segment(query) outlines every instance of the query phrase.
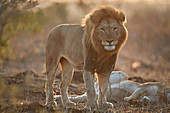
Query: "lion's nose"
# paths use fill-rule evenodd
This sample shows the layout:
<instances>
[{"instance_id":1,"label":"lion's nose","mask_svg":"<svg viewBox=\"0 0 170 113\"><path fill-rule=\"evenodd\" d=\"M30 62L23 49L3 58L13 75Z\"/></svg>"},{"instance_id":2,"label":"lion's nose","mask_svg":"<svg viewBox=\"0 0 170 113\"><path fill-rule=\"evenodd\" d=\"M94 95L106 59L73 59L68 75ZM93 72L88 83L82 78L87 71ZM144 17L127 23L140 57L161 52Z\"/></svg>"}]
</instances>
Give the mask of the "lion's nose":
<instances>
[{"instance_id":1,"label":"lion's nose","mask_svg":"<svg viewBox=\"0 0 170 113\"><path fill-rule=\"evenodd\" d=\"M108 43L111 43L115 40L107 40Z\"/></svg>"}]
</instances>

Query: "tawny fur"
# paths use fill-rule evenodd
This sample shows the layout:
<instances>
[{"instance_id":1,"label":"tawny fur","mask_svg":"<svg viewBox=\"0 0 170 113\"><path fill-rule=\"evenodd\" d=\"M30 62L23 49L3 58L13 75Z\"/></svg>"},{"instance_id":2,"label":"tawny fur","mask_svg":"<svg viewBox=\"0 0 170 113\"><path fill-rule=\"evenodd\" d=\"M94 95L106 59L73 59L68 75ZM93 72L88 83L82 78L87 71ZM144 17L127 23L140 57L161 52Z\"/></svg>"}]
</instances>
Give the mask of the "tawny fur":
<instances>
[{"instance_id":1,"label":"tawny fur","mask_svg":"<svg viewBox=\"0 0 170 113\"><path fill-rule=\"evenodd\" d=\"M84 78L86 86L87 92L87 106L91 107L96 106L96 100L94 84L94 73L97 73L98 77L100 93L99 94L99 99L98 104L102 105L106 103L106 94L108 86L108 80L111 73L115 67L119 51L126 41L127 37L127 31L124 25L125 17L123 12L114 8L110 6L103 6L95 9L86 16L84 20L82 25L61 25L54 28L49 34L46 44L46 68L48 80L47 81L47 89L46 100L47 106L55 106L53 99L53 84L57 67L60 62L62 70L61 92L63 106L67 108L68 106L72 104L69 100L67 92L69 84L72 78L73 74L73 69L79 70L83 70L84 74ZM102 45L106 43L108 45ZM112 49L106 49L110 47Z\"/></svg>"}]
</instances>

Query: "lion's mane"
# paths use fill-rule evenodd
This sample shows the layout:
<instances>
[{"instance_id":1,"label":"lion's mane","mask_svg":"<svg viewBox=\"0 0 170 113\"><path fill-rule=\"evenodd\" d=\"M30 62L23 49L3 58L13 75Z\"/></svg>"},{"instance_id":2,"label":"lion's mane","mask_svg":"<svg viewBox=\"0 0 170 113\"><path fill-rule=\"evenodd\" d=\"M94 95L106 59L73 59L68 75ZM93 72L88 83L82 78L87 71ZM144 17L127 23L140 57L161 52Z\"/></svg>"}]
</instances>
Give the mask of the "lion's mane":
<instances>
[{"instance_id":1,"label":"lion's mane","mask_svg":"<svg viewBox=\"0 0 170 113\"><path fill-rule=\"evenodd\" d=\"M123 46L126 41L127 37L127 31L123 24L125 21L125 16L123 12L114 8L111 6L101 6L97 8L96 8L92 11L86 15L82 22L82 26L84 26L85 32L84 30L83 44L84 52L84 56L87 61L85 68L90 71L93 70L99 71L99 73L108 73L108 70L112 70L115 66L113 66L114 62L116 63L116 60L113 59L117 59L117 55L121 46ZM116 54L113 54L113 52L106 52L103 48L101 44L97 38L98 38L98 34L94 32L94 30L99 24L103 19L114 19L118 21L123 27L125 31L123 31L121 32L121 36L119 37L119 41L118 46L114 52Z\"/></svg>"}]
</instances>

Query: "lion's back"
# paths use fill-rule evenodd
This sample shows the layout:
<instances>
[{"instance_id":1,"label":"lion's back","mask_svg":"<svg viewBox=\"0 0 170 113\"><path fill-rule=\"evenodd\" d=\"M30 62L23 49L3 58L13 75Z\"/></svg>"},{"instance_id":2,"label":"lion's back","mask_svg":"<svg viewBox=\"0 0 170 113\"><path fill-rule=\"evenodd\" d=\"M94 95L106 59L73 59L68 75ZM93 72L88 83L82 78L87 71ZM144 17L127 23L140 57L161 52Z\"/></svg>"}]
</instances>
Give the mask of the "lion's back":
<instances>
[{"instance_id":1,"label":"lion's back","mask_svg":"<svg viewBox=\"0 0 170 113\"><path fill-rule=\"evenodd\" d=\"M50 32L51 36L53 34L55 36L57 37L55 38L62 38L60 37L65 38L72 38L70 39L74 38L73 39L77 38L81 39L80 38L82 39L82 35L84 31L84 29L81 25L75 24L62 24L60 25L59 25L53 28Z\"/></svg>"},{"instance_id":2,"label":"lion's back","mask_svg":"<svg viewBox=\"0 0 170 113\"><path fill-rule=\"evenodd\" d=\"M79 59L81 58L81 59L83 58L83 54L82 50L83 48L82 44L83 32L84 34L84 29L81 25L69 24L62 24L64 25L59 25L55 27L50 31L46 44L46 51L48 52L54 50L55 52L56 53L66 58L73 59L69 57L71 57ZM53 55L54 55L54 53L50 53Z\"/></svg>"}]
</instances>

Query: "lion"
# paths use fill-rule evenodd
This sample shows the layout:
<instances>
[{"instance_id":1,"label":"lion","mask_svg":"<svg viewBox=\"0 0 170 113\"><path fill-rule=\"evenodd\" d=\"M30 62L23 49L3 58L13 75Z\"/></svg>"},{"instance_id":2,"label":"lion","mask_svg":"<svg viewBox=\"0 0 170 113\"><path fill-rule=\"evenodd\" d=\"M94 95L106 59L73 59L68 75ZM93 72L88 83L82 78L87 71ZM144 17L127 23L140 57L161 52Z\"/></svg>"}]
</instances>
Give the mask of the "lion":
<instances>
[{"instance_id":1,"label":"lion","mask_svg":"<svg viewBox=\"0 0 170 113\"><path fill-rule=\"evenodd\" d=\"M134 91L130 96L124 98L124 101L130 102L131 101L135 101L149 103L157 103L164 102L169 103L170 101L170 87L166 86L165 86L162 84L158 82L147 82L149 83L140 84Z\"/></svg>"},{"instance_id":2,"label":"lion","mask_svg":"<svg viewBox=\"0 0 170 113\"><path fill-rule=\"evenodd\" d=\"M54 102L53 97L53 84L57 67L60 63L62 70L62 77L60 87L61 90L62 104L65 109L71 107L75 104L69 100L67 92L68 90L68 86L73 76L74 70L78 70L83 71L83 76L86 87L87 97L87 101L86 108L91 110L99 107L97 106L104 105L110 107L114 106L106 100L106 95L108 87L108 82L111 72L114 70L119 52L121 48L125 43L127 39L127 35L128 33L126 27L124 26L125 20L125 15L122 11L115 8L111 6L101 6L96 8L87 14L83 20L82 24L77 25L73 24L65 24L54 27L50 32L47 40L45 49L46 53L46 62L47 82L46 101L46 105L50 108L55 107L57 103ZM99 86L99 94L98 101L96 96L94 83L95 85L95 74L97 74Z\"/></svg>"},{"instance_id":3,"label":"lion","mask_svg":"<svg viewBox=\"0 0 170 113\"><path fill-rule=\"evenodd\" d=\"M114 71L113 73L112 71L109 81L109 86L106 97L108 101L113 102L118 102L116 103L123 102L137 102L145 104L156 103L154 104L159 104L162 102L166 103L170 103L170 89L169 87L157 82L149 82L141 84L139 83L128 80L128 75L127 75L121 71ZM87 100L87 95L85 92L83 95L77 96L69 96L69 99L74 102L86 102ZM97 88L98 87L98 83L96 81L95 86L96 90L96 94L99 95L99 92ZM54 98L58 101L60 101L62 96L58 95Z\"/></svg>"}]
</instances>

